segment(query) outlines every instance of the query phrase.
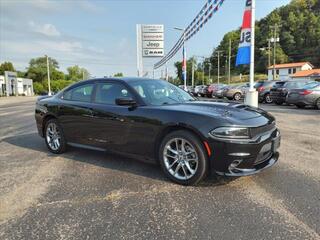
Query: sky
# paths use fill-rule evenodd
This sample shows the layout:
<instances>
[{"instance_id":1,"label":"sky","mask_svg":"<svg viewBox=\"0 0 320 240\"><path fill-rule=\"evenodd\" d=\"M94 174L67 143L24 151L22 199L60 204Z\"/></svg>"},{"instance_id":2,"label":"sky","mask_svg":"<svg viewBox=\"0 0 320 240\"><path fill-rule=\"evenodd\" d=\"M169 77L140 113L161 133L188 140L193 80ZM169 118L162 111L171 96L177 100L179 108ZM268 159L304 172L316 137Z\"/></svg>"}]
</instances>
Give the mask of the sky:
<instances>
[{"instance_id":1,"label":"sky","mask_svg":"<svg viewBox=\"0 0 320 240\"><path fill-rule=\"evenodd\" d=\"M17 70L25 71L31 58L47 55L57 60L62 71L66 72L67 67L77 65L84 67L89 71L92 77L98 77L109 76L121 71L127 76L133 76L137 75L136 50L136 24L164 24L164 43L165 51L169 51L179 38L181 33L172 28L177 27L184 28L189 24L204 5L205 0L102 0L95 1L82 0L0 0L0 62L11 61ZM187 58L194 55L201 56L209 56L214 48L218 45L225 33L236 29L241 25L244 8L245 0L226 0L220 9L202 29L192 38L187 43ZM290 2L290 0L256 0L256 13L257 19L264 17L274 9ZM180 50L168 63L169 75L175 76L174 61L181 61L182 54ZM152 65L161 59L159 58L144 59L144 69L152 77ZM155 77L160 77L162 68L155 70Z\"/></svg>"}]
</instances>

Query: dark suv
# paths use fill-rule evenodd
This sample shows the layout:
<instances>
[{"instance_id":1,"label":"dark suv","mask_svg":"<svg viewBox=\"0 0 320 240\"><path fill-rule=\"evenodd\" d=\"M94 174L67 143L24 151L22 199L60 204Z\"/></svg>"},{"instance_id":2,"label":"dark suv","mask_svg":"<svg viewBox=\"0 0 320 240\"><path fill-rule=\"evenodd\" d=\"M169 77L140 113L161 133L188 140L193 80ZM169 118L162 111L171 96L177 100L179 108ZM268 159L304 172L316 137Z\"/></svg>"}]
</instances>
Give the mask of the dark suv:
<instances>
[{"instance_id":1,"label":"dark suv","mask_svg":"<svg viewBox=\"0 0 320 240\"><path fill-rule=\"evenodd\" d=\"M267 81L260 81L256 83L254 87L255 87L258 92L259 99L259 103L263 103L264 102L268 103L272 103L272 100L270 96L270 91L273 86L278 82L276 81L269 81L265 80Z\"/></svg>"},{"instance_id":2,"label":"dark suv","mask_svg":"<svg viewBox=\"0 0 320 240\"><path fill-rule=\"evenodd\" d=\"M301 81L282 81L276 82L274 86L271 88L270 93L271 98L274 103L278 105L283 105L281 104L285 103L288 92L292 89L296 89L301 88L307 84L309 82L307 81L303 81L299 80Z\"/></svg>"}]
</instances>

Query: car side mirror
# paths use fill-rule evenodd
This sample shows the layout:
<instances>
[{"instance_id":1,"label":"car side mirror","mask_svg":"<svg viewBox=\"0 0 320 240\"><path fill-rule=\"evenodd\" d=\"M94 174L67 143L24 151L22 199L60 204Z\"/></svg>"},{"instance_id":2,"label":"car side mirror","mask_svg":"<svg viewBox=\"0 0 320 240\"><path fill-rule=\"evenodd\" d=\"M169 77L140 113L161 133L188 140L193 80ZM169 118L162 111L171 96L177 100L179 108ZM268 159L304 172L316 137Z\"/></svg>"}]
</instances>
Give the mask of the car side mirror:
<instances>
[{"instance_id":1,"label":"car side mirror","mask_svg":"<svg viewBox=\"0 0 320 240\"><path fill-rule=\"evenodd\" d=\"M115 101L116 104L120 106L136 106L136 101L134 99L130 98L117 98Z\"/></svg>"}]
</instances>

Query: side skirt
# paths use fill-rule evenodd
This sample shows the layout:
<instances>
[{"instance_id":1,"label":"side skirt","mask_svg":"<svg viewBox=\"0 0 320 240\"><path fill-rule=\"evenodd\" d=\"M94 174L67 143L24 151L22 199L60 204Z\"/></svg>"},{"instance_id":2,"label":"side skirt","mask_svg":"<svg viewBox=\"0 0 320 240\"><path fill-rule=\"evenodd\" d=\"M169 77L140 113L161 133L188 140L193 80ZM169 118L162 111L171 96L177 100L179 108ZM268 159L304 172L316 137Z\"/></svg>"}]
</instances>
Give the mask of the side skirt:
<instances>
[{"instance_id":1,"label":"side skirt","mask_svg":"<svg viewBox=\"0 0 320 240\"><path fill-rule=\"evenodd\" d=\"M95 147L87 145L75 143L69 142L67 144L73 147L82 148L86 149L99 151L106 152L106 149Z\"/></svg>"}]
</instances>

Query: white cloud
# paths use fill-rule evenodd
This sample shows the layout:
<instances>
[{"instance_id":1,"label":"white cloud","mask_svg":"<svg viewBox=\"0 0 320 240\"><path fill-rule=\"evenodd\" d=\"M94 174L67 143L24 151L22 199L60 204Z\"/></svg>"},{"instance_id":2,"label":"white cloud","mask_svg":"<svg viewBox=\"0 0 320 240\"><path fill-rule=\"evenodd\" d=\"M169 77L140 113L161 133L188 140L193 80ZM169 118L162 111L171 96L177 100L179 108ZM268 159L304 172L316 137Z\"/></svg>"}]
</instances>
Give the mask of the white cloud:
<instances>
[{"instance_id":1,"label":"white cloud","mask_svg":"<svg viewBox=\"0 0 320 240\"><path fill-rule=\"evenodd\" d=\"M31 31L37 32L43 34L47 36L60 36L61 34L53 24L45 23L47 24L36 24L35 22L31 21L29 22L29 26L31 29Z\"/></svg>"}]
</instances>

